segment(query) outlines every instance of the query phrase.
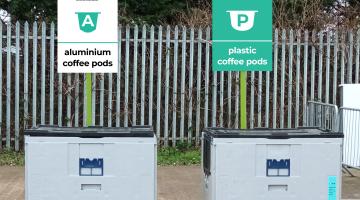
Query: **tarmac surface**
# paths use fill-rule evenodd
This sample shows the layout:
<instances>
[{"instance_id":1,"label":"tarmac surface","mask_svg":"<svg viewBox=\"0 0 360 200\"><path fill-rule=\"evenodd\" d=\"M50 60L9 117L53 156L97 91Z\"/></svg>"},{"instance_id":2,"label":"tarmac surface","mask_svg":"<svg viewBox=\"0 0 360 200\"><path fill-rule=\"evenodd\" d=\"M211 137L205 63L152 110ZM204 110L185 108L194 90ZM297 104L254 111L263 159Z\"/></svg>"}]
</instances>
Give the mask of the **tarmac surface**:
<instances>
[{"instance_id":1,"label":"tarmac surface","mask_svg":"<svg viewBox=\"0 0 360 200\"><path fill-rule=\"evenodd\" d=\"M158 200L202 200L201 187L201 171L199 166L190 166L186 167L158 167ZM24 200L24 167L0 167L0 200ZM351 177L344 173L343 182L343 200L360 200L360 170L351 170L357 177Z\"/></svg>"}]
</instances>

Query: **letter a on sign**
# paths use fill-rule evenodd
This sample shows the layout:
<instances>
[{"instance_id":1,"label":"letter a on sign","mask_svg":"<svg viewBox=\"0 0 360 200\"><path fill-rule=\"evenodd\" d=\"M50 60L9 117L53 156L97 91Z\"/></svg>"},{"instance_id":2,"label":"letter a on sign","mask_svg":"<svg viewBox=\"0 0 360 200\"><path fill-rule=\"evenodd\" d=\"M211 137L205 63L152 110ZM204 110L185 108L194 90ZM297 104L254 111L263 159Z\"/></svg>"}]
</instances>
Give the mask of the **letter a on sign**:
<instances>
[{"instance_id":1,"label":"letter a on sign","mask_svg":"<svg viewBox=\"0 0 360 200\"><path fill-rule=\"evenodd\" d=\"M85 25L89 25L93 27L94 27L94 23L93 22L91 19L90 15L86 15L85 19L82 25L82 27L87 26Z\"/></svg>"}]
</instances>

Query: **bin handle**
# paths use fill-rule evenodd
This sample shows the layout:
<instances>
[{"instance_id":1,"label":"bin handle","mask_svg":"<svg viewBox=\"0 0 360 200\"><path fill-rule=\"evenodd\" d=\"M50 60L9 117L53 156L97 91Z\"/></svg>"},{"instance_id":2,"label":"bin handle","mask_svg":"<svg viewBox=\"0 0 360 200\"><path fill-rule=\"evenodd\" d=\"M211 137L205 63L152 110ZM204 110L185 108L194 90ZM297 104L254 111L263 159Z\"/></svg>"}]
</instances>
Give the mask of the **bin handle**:
<instances>
[{"instance_id":1,"label":"bin handle","mask_svg":"<svg viewBox=\"0 0 360 200\"><path fill-rule=\"evenodd\" d=\"M271 133L271 137L270 135L267 139L289 139L289 137L288 133Z\"/></svg>"}]
</instances>

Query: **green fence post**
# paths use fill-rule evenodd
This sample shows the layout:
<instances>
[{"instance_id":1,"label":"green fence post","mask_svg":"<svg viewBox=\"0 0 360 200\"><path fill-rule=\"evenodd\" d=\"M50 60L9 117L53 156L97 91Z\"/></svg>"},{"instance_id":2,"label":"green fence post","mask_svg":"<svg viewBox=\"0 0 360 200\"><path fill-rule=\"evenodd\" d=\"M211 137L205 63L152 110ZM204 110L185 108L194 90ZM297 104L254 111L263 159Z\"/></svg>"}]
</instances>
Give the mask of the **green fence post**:
<instances>
[{"instance_id":1,"label":"green fence post","mask_svg":"<svg viewBox=\"0 0 360 200\"><path fill-rule=\"evenodd\" d=\"M240 128L243 129L247 129L247 109L246 111L247 103L247 97L246 99L247 91L247 72L240 72Z\"/></svg>"},{"instance_id":2,"label":"green fence post","mask_svg":"<svg viewBox=\"0 0 360 200\"><path fill-rule=\"evenodd\" d=\"M86 87L87 109L86 107L87 113L86 126L87 126L91 125L92 121L92 74L88 73L86 75Z\"/></svg>"}]
</instances>

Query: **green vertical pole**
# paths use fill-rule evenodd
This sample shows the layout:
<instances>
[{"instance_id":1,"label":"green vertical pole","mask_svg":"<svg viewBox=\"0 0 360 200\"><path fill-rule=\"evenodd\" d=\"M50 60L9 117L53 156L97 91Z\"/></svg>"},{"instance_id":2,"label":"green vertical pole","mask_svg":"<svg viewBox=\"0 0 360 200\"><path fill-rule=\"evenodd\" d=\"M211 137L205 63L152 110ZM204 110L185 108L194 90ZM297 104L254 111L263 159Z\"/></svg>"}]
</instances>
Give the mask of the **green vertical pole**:
<instances>
[{"instance_id":1,"label":"green vertical pole","mask_svg":"<svg viewBox=\"0 0 360 200\"><path fill-rule=\"evenodd\" d=\"M86 102L87 106L86 108L87 114L86 125L89 126L92 124L92 75L91 73L87 73L86 76Z\"/></svg>"},{"instance_id":2,"label":"green vertical pole","mask_svg":"<svg viewBox=\"0 0 360 200\"><path fill-rule=\"evenodd\" d=\"M247 129L247 111L246 113L247 105L247 97L246 99L247 91L247 72L240 72L240 128L243 129Z\"/></svg>"}]
</instances>

